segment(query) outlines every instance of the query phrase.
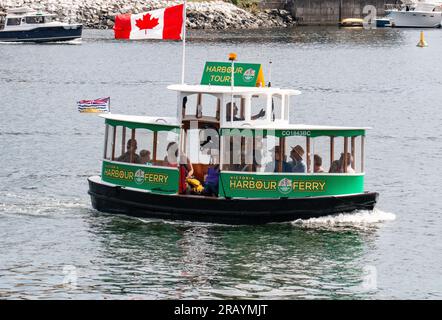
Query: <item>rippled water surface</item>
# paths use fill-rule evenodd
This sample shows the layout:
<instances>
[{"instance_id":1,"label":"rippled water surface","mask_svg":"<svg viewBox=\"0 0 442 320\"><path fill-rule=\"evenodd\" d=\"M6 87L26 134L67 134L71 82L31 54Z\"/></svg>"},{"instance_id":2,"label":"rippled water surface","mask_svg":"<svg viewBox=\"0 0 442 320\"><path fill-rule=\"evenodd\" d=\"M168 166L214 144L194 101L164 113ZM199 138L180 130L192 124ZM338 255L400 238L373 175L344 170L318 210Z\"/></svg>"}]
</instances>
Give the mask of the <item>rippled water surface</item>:
<instances>
[{"instance_id":1,"label":"rippled water surface","mask_svg":"<svg viewBox=\"0 0 442 320\"><path fill-rule=\"evenodd\" d=\"M186 82L199 82L205 60L224 60L228 52L236 51L241 61L254 61L266 64L272 58L272 83L277 86L298 88L303 92L292 111L292 122L318 124L370 126L366 144L366 189L381 193L376 211L256 227L212 225L129 218L98 213L92 209L87 192L87 176L99 174L104 131L102 118L78 114L75 101L111 95L113 112L170 116L175 114L175 94L166 90L165 86L180 80L181 45L173 42L115 42L110 31L86 31L82 43L37 45L27 44L0 44L0 151L0 298L84 298L111 299L237 298L276 299L320 298L346 299L442 298L442 266L441 167L442 30L426 30L428 49L416 48L420 30L341 30L333 28L303 28L290 30L223 32L193 32L187 46Z\"/></svg>"}]
</instances>

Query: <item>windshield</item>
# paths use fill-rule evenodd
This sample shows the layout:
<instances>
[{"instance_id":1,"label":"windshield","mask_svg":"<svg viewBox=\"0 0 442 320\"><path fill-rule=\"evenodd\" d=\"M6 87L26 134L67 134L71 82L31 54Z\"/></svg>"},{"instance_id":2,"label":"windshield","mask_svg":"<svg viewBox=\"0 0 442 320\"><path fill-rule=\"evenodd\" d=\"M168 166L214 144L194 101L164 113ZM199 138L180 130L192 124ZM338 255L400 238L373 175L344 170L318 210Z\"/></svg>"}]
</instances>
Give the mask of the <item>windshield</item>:
<instances>
[{"instance_id":1,"label":"windshield","mask_svg":"<svg viewBox=\"0 0 442 320\"><path fill-rule=\"evenodd\" d=\"M29 17L26 17L26 23L29 24L40 24L45 22L45 18L42 16L33 16Z\"/></svg>"}]
</instances>

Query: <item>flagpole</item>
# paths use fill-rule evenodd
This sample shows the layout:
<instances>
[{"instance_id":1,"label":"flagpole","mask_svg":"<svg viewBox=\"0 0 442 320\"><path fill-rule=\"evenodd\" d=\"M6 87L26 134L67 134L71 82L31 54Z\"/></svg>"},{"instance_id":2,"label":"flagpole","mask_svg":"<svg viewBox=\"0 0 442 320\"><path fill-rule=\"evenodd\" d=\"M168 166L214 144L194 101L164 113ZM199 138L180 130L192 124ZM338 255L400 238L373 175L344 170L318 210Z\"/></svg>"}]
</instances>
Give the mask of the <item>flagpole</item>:
<instances>
[{"instance_id":1,"label":"flagpole","mask_svg":"<svg viewBox=\"0 0 442 320\"><path fill-rule=\"evenodd\" d=\"M186 39L186 0L184 0L183 20L183 37L182 56L182 67L181 84L184 84L185 74L185 57Z\"/></svg>"}]
</instances>

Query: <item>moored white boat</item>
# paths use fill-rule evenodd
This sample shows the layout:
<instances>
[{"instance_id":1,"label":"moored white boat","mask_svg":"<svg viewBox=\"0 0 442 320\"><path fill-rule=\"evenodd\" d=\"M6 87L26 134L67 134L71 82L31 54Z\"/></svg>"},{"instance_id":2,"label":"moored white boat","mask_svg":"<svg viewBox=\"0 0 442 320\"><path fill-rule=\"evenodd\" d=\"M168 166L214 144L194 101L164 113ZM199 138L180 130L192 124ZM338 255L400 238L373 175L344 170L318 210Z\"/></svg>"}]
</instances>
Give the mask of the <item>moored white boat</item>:
<instances>
[{"instance_id":1,"label":"moored white boat","mask_svg":"<svg viewBox=\"0 0 442 320\"><path fill-rule=\"evenodd\" d=\"M405 0L400 7L389 8L386 10L387 16L391 21L392 27L413 28L437 28L441 27L442 19L442 2L434 0L430 2L414 0Z\"/></svg>"},{"instance_id":2,"label":"moored white boat","mask_svg":"<svg viewBox=\"0 0 442 320\"><path fill-rule=\"evenodd\" d=\"M41 42L64 41L68 41L81 38L82 34L82 24L78 24L64 23L56 20L56 15L40 11L37 11L26 8L18 8L14 9L9 9L7 13L0 13L0 42Z\"/></svg>"}]
</instances>

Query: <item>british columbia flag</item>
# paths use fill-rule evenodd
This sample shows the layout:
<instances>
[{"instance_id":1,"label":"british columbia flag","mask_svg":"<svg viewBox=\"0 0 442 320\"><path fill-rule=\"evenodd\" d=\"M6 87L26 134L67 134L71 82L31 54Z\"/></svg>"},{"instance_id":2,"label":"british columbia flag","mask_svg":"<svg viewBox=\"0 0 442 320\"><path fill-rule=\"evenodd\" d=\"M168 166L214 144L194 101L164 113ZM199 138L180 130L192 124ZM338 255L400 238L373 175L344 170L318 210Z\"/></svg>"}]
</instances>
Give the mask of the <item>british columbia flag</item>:
<instances>
[{"instance_id":1,"label":"british columbia flag","mask_svg":"<svg viewBox=\"0 0 442 320\"><path fill-rule=\"evenodd\" d=\"M93 100L81 100L77 102L78 110L79 112L84 113L103 113L110 112L110 97L106 97L108 98L101 98Z\"/></svg>"}]
</instances>

